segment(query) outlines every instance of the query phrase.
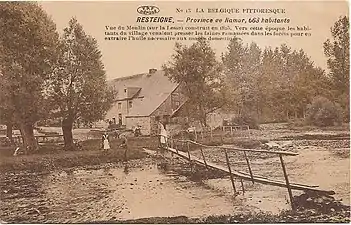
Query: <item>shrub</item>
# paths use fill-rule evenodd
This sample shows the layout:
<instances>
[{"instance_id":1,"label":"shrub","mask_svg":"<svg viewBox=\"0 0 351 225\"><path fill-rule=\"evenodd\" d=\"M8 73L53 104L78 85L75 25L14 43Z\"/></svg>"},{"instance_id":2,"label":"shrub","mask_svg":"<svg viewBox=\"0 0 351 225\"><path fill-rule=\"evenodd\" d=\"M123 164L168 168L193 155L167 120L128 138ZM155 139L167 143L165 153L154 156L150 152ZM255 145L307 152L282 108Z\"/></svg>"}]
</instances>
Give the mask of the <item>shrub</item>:
<instances>
[{"instance_id":1,"label":"shrub","mask_svg":"<svg viewBox=\"0 0 351 225\"><path fill-rule=\"evenodd\" d=\"M250 129L259 129L259 123L256 115L253 113L246 111L240 115L236 117L231 120L231 124L242 125L248 125Z\"/></svg>"},{"instance_id":2,"label":"shrub","mask_svg":"<svg viewBox=\"0 0 351 225\"><path fill-rule=\"evenodd\" d=\"M342 123L342 109L339 105L332 102L326 98L324 97L318 97L314 98L311 104L307 106L307 115L306 120L307 124L318 126L320 127L331 126L336 124L339 125Z\"/></svg>"}]
</instances>

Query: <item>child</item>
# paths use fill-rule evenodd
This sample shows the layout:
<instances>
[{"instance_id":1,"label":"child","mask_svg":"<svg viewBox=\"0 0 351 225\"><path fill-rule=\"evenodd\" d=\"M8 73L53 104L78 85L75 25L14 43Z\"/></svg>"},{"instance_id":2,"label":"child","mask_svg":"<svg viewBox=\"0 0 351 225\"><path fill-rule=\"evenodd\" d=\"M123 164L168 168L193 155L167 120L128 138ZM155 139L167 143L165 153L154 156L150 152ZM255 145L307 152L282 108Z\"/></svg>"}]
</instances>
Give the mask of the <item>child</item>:
<instances>
[{"instance_id":1,"label":"child","mask_svg":"<svg viewBox=\"0 0 351 225\"><path fill-rule=\"evenodd\" d=\"M103 134L102 141L103 139L103 149L104 151L108 151L110 148L109 139L107 138L109 138L107 133Z\"/></svg>"}]
</instances>

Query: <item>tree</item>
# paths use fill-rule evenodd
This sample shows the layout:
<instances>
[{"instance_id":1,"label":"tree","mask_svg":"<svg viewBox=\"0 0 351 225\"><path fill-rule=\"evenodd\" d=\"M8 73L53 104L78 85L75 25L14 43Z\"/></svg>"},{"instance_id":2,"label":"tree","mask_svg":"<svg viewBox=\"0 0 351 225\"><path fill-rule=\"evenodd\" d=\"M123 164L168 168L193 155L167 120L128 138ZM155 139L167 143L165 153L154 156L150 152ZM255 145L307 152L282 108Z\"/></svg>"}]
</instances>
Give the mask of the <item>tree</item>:
<instances>
[{"instance_id":1,"label":"tree","mask_svg":"<svg viewBox=\"0 0 351 225\"><path fill-rule=\"evenodd\" d=\"M14 112L14 108L10 101L9 101L12 94L13 89L12 91L8 86L8 82L5 76L0 73L0 77L2 78L0 84L0 103L1 101L0 110L0 121L2 124L6 124L7 129L6 130L6 136L10 139L11 143L13 141L12 134L13 124L14 120L13 116Z\"/></svg>"},{"instance_id":2,"label":"tree","mask_svg":"<svg viewBox=\"0 0 351 225\"><path fill-rule=\"evenodd\" d=\"M6 109L2 110L12 117L7 116L7 119L15 121L19 126L24 141L24 145L35 151L38 147L35 139L33 130L35 122L44 117L47 113L45 106L46 101L44 93L44 82L52 72L52 66L56 60L56 52L58 41L58 37L55 24L38 4L30 2L2 2L0 5L0 55L2 84L2 97L6 99L6 103L1 105Z\"/></svg>"},{"instance_id":3,"label":"tree","mask_svg":"<svg viewBox=\"0 0 351 225\"><path fill-rule=\"evenodd\" d=\"M333 95L330 86L330 81L326 75L324 70L320 68L314 68L313 70L305 71L298 74L293 81L293 88L292 92L294 96L295 102L294 104L297 110L301 113L304 118L306 115L307 106L312 103L313 99L317 96L326 97L324 98L332 99Z\"/></svg>"},{"instance_id":4,"label":"tree","mask_svg":"<svg viewBox=\"0 0 351 225\"><path fill-rule=\"evenodd\" d=\"M336 21L333 27L331 27L332 40L328 39L324 44L324 53L328 59L327 63L330 70L330 76L333 82L335 93L335 98L342 106L349 116L349 70L350 65L349 52L349 18L346 16L340 17L338 21Z\"/></svg>"},{"instance_id":5,"label":"tree","mask_svg":"<svg viewBox=\"0 0 351 225\"><path fill-rule=\"evenodd\" d=\"M52 100L54 107L54 116L62 119L62 129L64 137L65 148L70 149L74 148L72 131L74 122L79 120L85 123L99 120L104 118L105 114L112 104L113 94L108 88L103 64L101 60L101 54L95 39L84 32L83 28L74 17L69 22L69 26L65 28L61 40L59 58L57 66L48 83L48 94Z\"/></svg>"},{"instance_id":6,"label":"tree","mask_svg":"<svg viewBox=\"0 0 351 225\"><path fill-rule=\"evenodd\" d=\"M200 38L197 42L193 44L189 47L176 43L175 48L175 54L173 54L173 60L163 65L163 70L165 71L165 75L169 77L172 81L179 83L185 96L188 98L187 103L189 116L196 119L202 123L202 125L206 126L206 119L208 114L222 107L225 103L225 95L223 91L223 78L221 75L221 65L216 59L215 53L208 43L204 38Z\"/></svg>"},{"instance_id":7,"label":"tree","mask_svg":"<svg viewBox=\"0 0 351 225\"><path fill-rule=\"evenodd\" d=\"M249 45L244 46L241 39L235 38L230 41L227 49L228 51L222 55L222 60L225 68L226 79L231 98L227 108L229 112L235 110L237 113L237 121L245 121L246 123L250 123L251 127L257 127L257 121L260 110L259 109L262 100L259 93L261 87L259 83L260 79L261 59L261 50L256 43L252 43Z\"/></svg>"},{"instance_id":8,"label":"tree","mask_svg":"<svg viewBox=\"0 0 351 225\"><path fill-rule=\"evenodd\" d=\"M335 124L340 124L342 120L342 112L341 107L337 104L336 104L324 97L318 96L313 99L313 100L311 104L307 106L307 115L306 119L307 123L321 127L330 126L334 125Z\"/></svg>"},{"instance_id":9,"label":"tree","mask_svg":"<svg viewBox=\"0 0 351 225\"><path fill-rule=\"evenodd\" d=\"M274 50L268 49L264 49L262 60L262 77L260 84L264 87L261 94L264 98L266 105L272 110L274 119L281 120L285 120L289 119L292 113L296 117L304 117L307 104L311 103L311 99L317 95L328 96L328 80L324 72L320 68L316 68L313 63L304 51L301 49L298 51L293 49L284 44Z\"/></svg>"}]
</instances>

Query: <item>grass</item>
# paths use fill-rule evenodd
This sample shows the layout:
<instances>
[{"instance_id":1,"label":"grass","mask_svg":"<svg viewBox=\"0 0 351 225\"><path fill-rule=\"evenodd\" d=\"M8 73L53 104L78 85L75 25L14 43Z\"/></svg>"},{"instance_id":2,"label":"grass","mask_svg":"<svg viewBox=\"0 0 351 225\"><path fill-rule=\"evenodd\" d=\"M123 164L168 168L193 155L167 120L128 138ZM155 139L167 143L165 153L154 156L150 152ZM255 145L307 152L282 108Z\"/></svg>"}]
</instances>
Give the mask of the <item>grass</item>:
<instances>
[{"instance_id":1,"label":"grass","mask_svg":"<svg viewBox=\"0 0 351 225\"><path fill-rule=\"evenodd\" d=\"M113 139L110 143L111 148L108 152L104 152L101 147L101 139L92 139L81 142L82 147L82 151L64 151L61 145L52 145L41 147L37 153L26 155L19 155L15 157L12 155L14 150L13 148L4 148L0 149L0 172L25 170L36 171L51 171L57 169L81 166L99 165L99 164L120 162L125 160L124 155L124 148L119 147L123 140L118 139ZM146 153L142 149L143 147L156 148L158 143L156 138L151 138L140 137L136 138L132 138L128 139L128 143L127 160L138 159L146 157Z\"/></svg>"}]
</instances>

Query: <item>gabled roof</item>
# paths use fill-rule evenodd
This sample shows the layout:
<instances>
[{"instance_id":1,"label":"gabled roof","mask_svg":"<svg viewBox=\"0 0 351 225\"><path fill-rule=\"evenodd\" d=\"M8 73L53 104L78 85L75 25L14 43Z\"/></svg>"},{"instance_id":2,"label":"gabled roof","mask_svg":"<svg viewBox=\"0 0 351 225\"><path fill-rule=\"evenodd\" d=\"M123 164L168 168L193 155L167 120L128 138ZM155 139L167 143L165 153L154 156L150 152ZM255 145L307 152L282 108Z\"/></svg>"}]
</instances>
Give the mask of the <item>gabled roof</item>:
<instances>
[{"instance_id":1,"label":"gabled roof","mask_svg":"<svg viewBox=\"0 0 351 225\"><path fill-rule=\"evenodd\" d=\"M109 85L113 86L118 92L117 96L117 100L119 100L131 98L133 102L132 108L129 111L127 117L148 116L158 108L176 88L177 88L178 84L171 81L165 76L163 71L157 71L150 74L149 73L139 74L127 77L118 78L110 81ZM127 89L127 93L124 92L124 89Z\"/></svg>"}]
</instances>

